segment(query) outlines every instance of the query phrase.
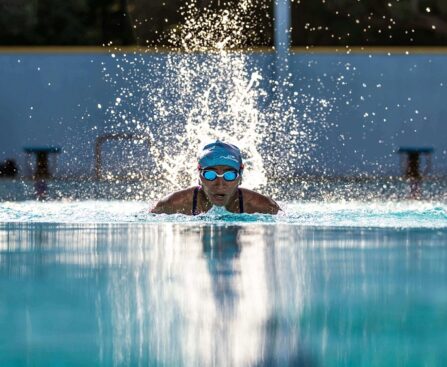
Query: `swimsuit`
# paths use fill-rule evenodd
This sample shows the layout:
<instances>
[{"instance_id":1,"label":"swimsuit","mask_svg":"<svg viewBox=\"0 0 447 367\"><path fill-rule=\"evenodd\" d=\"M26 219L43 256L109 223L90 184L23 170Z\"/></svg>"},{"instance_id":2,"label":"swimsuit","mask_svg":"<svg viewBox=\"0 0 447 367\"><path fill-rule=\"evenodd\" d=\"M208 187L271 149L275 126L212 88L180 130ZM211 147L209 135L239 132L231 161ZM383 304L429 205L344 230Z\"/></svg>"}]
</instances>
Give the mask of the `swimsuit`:
<instances>
[{"instance_id":1,"label":"swimsuit","mask_svg":"<svg viewBox=\"0 0 447 367\"><path fill-rule=\"evenodd\" d=\"M198 215L199 213L197 211L198 193L200 189L200 186L196 186L194 190L193 199L192 211L192 215ZM244 213L243 198L242 191L238 188L239 201L239 205L240 213Z\"/></svg>"}]
</instances>

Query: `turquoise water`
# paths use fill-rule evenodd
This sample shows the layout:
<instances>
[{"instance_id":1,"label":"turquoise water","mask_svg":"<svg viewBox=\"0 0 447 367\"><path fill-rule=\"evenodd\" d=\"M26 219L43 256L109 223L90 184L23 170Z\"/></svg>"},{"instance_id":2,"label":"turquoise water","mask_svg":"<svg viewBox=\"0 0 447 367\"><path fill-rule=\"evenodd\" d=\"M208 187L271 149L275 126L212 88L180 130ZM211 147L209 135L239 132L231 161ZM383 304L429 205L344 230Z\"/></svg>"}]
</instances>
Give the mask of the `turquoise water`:
<instances>
[{"instance_id":1,"label":"turquoise water","mask_svg":"<svg viewBox=\"0 0 447 367\"><path fill-rule=\"evenodd\" d=\"M234 215L225 211L214 210L204 215L195 216L175 215L156 215L148 213L152 203L137 201L74 201L69 200L41 202L36 201L0 202L0 223L43 223L78 224L91 223L176 223L185 225L210 224L244 224L249 223L270 225L285 224L307 226L338 227L416 228L447 228L447 206L444 202L422 201L368 201L318 202L279 202L283 210L278 216L264 215Z\"/></svg>"},{"instance_id":2,"label":"turquoise water","mask_svg":"<svg viewBox=\"0 0 447 367\"><path fill-rule=\"evenodd\" d=\"M281 203L286 212L276 217L257 215L234 215L218 211L198 217L151 215L147 213L148 204L141 202L38 202L0 202L0 366L355 366L443 366L447 358L447 205L428 202L362 203Z\"/></svg>"}]
</instances>

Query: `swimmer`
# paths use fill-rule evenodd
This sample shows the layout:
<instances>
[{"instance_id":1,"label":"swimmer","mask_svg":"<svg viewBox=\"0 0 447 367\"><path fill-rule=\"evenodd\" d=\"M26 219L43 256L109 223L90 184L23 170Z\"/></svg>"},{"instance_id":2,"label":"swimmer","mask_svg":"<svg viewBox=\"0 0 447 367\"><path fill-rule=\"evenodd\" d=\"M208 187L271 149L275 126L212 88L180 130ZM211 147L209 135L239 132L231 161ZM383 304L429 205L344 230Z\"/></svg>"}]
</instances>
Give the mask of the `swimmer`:
<instances>
[{"instance_id":1,"label":"swimmer","mask_svg":"<svg viewBox=\"0 0 447 367\"><path fill-rule=\"evenodd\" d=\"M160 200L151 211L153 213L178 214L196 215L207 212L214 206L224 207L229 211L235 213L254 213L277 214L280 208L273 200L254 191L238 187L241 183L244 168L240 150L235 146L218 140L205 146L199 156L198 163L199 185L175 192Z\"/></svg>"}]
</instances>

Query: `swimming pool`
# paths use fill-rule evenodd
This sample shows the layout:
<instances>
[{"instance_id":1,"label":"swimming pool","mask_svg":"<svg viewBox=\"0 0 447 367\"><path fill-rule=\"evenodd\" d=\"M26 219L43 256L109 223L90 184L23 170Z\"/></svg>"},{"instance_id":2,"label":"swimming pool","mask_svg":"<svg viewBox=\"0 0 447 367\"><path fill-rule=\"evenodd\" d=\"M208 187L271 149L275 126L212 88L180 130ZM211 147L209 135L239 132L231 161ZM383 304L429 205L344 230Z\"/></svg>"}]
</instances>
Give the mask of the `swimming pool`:
<instances>
[{"instance_id":1,"label":"swimming pool","mask_svg":"<svg viewBox=\"0 0 447 367\"><path fill-rule=\"evenodd\" d=\"M408 201L408 184L400 177L395 152L402 143L434 146L439 153L433 158L438 174L444 174L445 143L440 134L433 134L439 118L434 114L444 91L442 58L426 55L400 57L390 63L391 55L331 55L297 54L275 53L245 52L245 30L250 30L248 11L254 1L236 1L234 9L221 9L213 14L204 7L186 6L181 12L186 21L166 35L173 52L124 51L110 44L110 55L6 56L6 98L23 127L16 132L21 144L57 143L63 147L56 180L35 183L23 178L0 182L0 366L441 366L447 359L447 179L430 175L421 182L422 201ZM216 209L197 217L150 215L148 201L196 182L197 147L216 139L237 143L245 153L244 184L282 201L282 215L236 215ZM27 176L41 164L27 162L20 173ZM6 139L6 151L21 151ZM110 90L99 81L99 75L112 86ZM27 93L14 93L14 84ZM428 174L428 160L420 169ZM90 173L95 163L95 180Z\"/></svg>"},{"instance_id":2,"label":"swimming pool","mask_svg":"<svg viewBox=\"0 0 447 367\"><path fill-rule=\"evenodd\" d=\"M325 366L442 365L447 358L445 343L447 337L447 205L433 202L393 202L283 203L287 213L278 216L236 215L218 211L196 217L153 215L147 213L148 203L115 201L47 202L0 202L0 366L92 365L113 366L285 366Z\"/></svg>"}]
</instances>

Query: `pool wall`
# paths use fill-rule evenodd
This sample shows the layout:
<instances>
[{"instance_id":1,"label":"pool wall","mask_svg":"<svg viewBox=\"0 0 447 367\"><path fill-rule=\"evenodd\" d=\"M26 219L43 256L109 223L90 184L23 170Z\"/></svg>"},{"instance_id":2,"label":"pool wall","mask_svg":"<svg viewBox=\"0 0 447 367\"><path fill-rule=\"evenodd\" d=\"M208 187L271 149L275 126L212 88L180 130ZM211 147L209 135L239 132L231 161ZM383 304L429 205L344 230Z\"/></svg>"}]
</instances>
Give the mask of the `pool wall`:
<instances>
[{"instance_id":1,"label":"pool wall","mask_svg":"<svg viewBox=\"0 0 447 367\"><path fill-rule=\"evenodd\" d=\"M317 52L293 52L290 59L290 71L293 85L288 92L297 94L298 115L305 120L312 111L305 111L310 98L314 98L332 104L325 121L331 126L318 138L317 147L309 153L333 175L372 173L391 175L400 174L399 158L395 152L400 146L434 146L433 173L440 175L447 174L447 123L447 106L445 102L447 91L447 52L426 50L422 53L409 49L409 53L367 50L359 53L346 54L333 51ZM64 148L58 163L58 175L94 175L94 139L107 129L108 121L107 108L114 105L122 79L113 77L115 72L125 73L132 68L132 64L122 65L105 50L73 50L47 49L31 50L3 49L0 53L0 159L14 158L22 169L24 165L23 146L57 145ZM267 52L248 53L248 68L260 70L266 87L266 81L274 78L274 54ZM163 61L167 54L146 53L141 56L145 63L143 70L139 63L139 72L151 75L152 65ZM312 173L313 166L296 167L297 174ZM154 86L159 85L163 80L153 80ZM115 82L106 81L108 73Z\"/></svg>"}]
</instances>

